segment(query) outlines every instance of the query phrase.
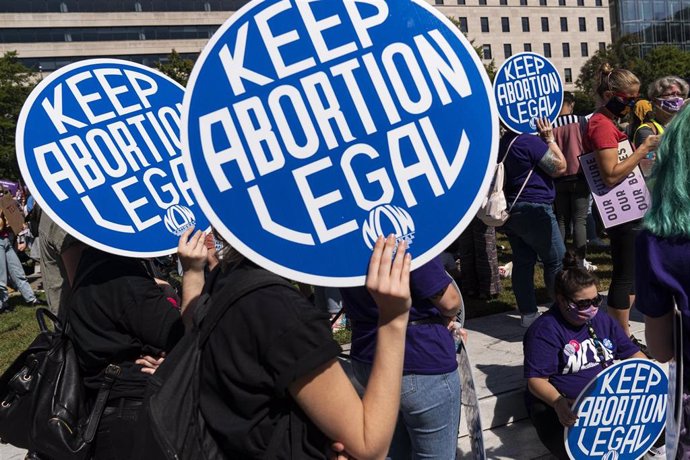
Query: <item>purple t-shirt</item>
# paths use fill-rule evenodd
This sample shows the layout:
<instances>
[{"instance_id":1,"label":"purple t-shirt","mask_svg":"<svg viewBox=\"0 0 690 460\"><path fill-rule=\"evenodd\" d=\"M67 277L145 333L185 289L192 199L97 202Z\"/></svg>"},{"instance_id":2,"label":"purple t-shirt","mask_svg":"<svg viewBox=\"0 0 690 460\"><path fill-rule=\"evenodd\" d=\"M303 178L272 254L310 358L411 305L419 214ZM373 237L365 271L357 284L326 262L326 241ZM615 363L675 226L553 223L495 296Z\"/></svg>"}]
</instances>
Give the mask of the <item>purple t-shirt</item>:
<instances>
[{"instance_id":1,"label":"purple t-shirt","mask_svg":"<svg viewBox=\"0 0 690 460\"><path fill-rule=\"evenodd\" d=\"M591 337L586 326L575 326L567 322L563 317L558 307L554 305L550 310L538 318L529 328L524 338L524 378L537 377L548 378L550 383L567 398L575 399L588 383L602 371L601 358L602 350L605 354L605 359L609 364L615 359L627 359L639 351L622 329L610 316L600 310L592 321L593 328L603 347L597 347L595 340Z\"/></svg>"},{"instance_id":2,"label":"purple t-shirt","mask_svg":"<svg viewBox=\"0 0 690 460\"><path fill-rule=\"evenodd\" d=\"M636 241L635 264L636 308L644 314L650 317L657 318L673 311L675 301L682 316L683 329L684 372L685 382L690 382L690 328L690 309L688 299L690 291L690 239L682 237L672 238L661 238L644 229L638 236Z\"/></svg>"},{"instance_id":3,"label":"purple t-shirt","mask_svg":"<svg viewBox=\"0 0 690 460\"><path fill-rule=\"evenodd\" d=\"M454 343L450 332L439 322L433 322L433 318L440 319L440 313L428 299L446 288L453 281L446 272L438 256L410 273L410 280L412 295L412 307L409 321L432 320L432 322L414 325L410 324L407 329L404 361L403 372L431 375L452 372L457 368ZM367 363L372 363L375 350L378 315L378 308L365 286L340 289L345 308L352 325L352 341L350 355L353 359Z\"/></svg>"},{"instance_id":4,"label":"purple t-shirt","mask_svg":"<svg viewBox=\"0 0 690 460\"><path fill-rule=\"evenodd\" d=\"M555 196L555 188L553 179L540 168L538 164L548 150L548 145L538 136L527 134L521 134L516 139L504 163L505 171L505 181L504 190L509 207L511 205L521 188L531 169L535 169L517 202L523 202L549 204L553 203ZM509 132L502 137L499 146L498 162L502 159L512 140L516 137L515 133Z\"/></svg>"}]
</instances>

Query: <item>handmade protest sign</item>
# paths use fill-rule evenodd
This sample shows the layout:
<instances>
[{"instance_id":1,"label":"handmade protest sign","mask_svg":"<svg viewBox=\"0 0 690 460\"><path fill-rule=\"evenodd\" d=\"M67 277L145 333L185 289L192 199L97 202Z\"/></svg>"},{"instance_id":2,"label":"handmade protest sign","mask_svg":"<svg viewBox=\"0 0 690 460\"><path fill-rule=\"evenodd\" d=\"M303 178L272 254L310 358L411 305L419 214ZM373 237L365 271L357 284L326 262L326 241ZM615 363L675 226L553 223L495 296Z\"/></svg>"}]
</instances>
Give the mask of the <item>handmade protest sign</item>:
<instances>
[{"instance_id":1,"label":"handmade protest sign","mask_svg":"<svg viewBox=\"0 0 690 460\"><path fill-rule=\"evenodd\" d=\"M668 395L668 379L662 367L651 360L639 359L629 359L617 363L601 372L579 395L572 409L578 416L576 423L564 432L566 448L570 457L577 460L597 459L614 460L636 460L642 457L656 441L664 428Z\"/></svg>"},{"instance_id":2,"label":"handmade protest sign","mask_svg":"<svg viewBox=\"0 0 690 460\"><path fill-rule=\"evenodd\" d=\"M180 146L180 115L184 89L162 73L135 63L112 59L95 59L74 63L52 73L35 88L22 108L17 127L16 146L19 165L27 185L45 212L66 231L90 245L112 253L130 256L148 257L169 254L176 250L179 235L192 225L205 230L208 225L195 200L184 169Z\"/></svg>"},{"instance_id":3,"label":"handmade protest sign","mask_svg":"<svg viewBox=\"0 0 690 460\"><path fill-rule=\"evenodd\" d=\"M410 242L414 269L445 249L471 221L490 182L497 150L497 119L488 79L476 53L455 26L423 0L348 0L310 1L268 0L251 2L231 17L217 32L202 53L192 73L184 103L183 142L187 151L190 180L206 215L232 246L259 264L286 277L314 284L340 286L363 284L371 249L379 235L392 233Z\"/></svg>"},{"instance_id":4,"label":"handmade protest sign","mask_svg":"<svg viewBox=\"0 0 690 460\"><path fill-rule=\"evenodd\" d=\"M547 118L552 122L559 114L562 106L563 86L560 75L553 64L546 58L538 54L530 52L524 52L513 55L503 63L495 75L493 87L494 95L498 108L498 112L501 119L508 128L517 133L533 133L537 131L536 124L536 118Z\"/></svg>"},{"instance_id":5,"label":"handmade protest sign","mask_svg":"<svg viewBox=\"0 0 690 460\"><path fill-rule=\"evenodd\" d=\"M650 205L650 194L639 166L634 169L622 182L613 187L608 187L604 182L596 161L594 152L579 156L583 172L591 191L592 196L605 228L609 228L627 222L640 219L644 216ZM633 151L629 139L619 142L618 149L619 162L628 157Z\"/></svg>"}]
</instances>

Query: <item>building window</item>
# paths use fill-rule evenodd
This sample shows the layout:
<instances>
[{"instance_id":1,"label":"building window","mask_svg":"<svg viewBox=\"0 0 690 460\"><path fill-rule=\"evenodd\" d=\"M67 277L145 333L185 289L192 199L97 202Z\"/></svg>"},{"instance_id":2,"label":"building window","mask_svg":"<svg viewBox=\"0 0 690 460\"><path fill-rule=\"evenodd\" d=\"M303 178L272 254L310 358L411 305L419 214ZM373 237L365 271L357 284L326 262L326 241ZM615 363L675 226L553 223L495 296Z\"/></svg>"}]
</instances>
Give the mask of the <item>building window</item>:
<instances>
[{"instance_id":1,"label":"building window","mask_svg":"<svg viewBox=\"0 0 690 460\"><path fill-rule=\"evenodd\" d=\"M584 6L584 0L577 0L577 6Z\"/></svg>"},{"instance_id":2,"label":"building window","mask_svg":"<svg viewBox=\"0 0 690 460\"><path fill-rule=\"evenodd\" d=\"M523 47L525 52L530 52L532 51L532 47L531 43L524 43Z\"/></svg>"},{"instance_id":3,"label":"building window","mask_svg":"<svg viewBox=\"0 0 690 460\"><path fill-rule=\"evenodd\" d=\"M211 10L211 4L209 2L205 2L204 5L204 11L206 12L210 12Z\"/></svg>"},{"instance_id":4,"label":"building window","mask_svg":"<svg viewBox=\"0 0 690 460\"><path fill-rule=\"evenodd\" d=\"M499 1L500 5L505 6L507 5L507 0L501 0Z\"/></svg>"},{"instance_id":5,"label":"building window","mask_svg":"<svg viewBox=\"0 0 690 460\"><path fill-rule=\"evenodd\" d=\"M542 17L541 20L541 26L542 32L548 32L549 30L549 21L548 17Z\"/></svg>"},{"instance_id":6,"label":"building window","mask_svg":"<svg viewBox=\"0 0 690 460\"><path fill-rule=\"evenodd\" d=\"M504 51L504 56L506 59L512 56L512 45L510 44L505 44L503 45Z\"/></svg>"},{"instance_id":7,"label":"building window","mask_svg":"<svg viewBox=\"0 0 690 460\"><path fill-rule=\"evenodd\" d=\"M566 0L559 0L559 6L566 6Z\"/></svg>"},{"instance_id":8,"label":"building window","mask_svg":"<svg viewBox=\"0 0 690 460\"><path fill-rule=\"evenodd\" d=\"M509 18L507 17L503 17L502 16L501 21L502 32L510 32L510 25Z\"/></svg>"},{"instance_id":9,"label":"building window","mask_svg":"<svg viewBox=\"0 0 690 460\"><path fill-rule=\"evenodd\" d=\"M595 6L599 7L603 6L602 0L595 0Z\"/></svg>"},{"instance_id":10,"label":"building window","mask_svg":"<svg viewBox=\"0 0 690 460\"><path fill-rule=\"evenodd\" d=\"M435 0L435 5L440 6L444 5L443 4L443 0Z\"/></svg>"},{"instance_id":11,"label":"building window","mask_svg":"<svg viewBox=\"0 0 690 460\"><path fill-rule=\"evenodd\" d=\"M560 28L562 32L567 32L568 30L568 24L567 17L561 17L560 20Z\"/></svg>"},{"instance_id":12,"label":"building window","mask_svg":"<svg viewBox=\"0 0 690 460\"><path fill-rule=\"evenodd\" d=\"M520 0L520 5L523 6L527 6L528 4L527 0Z\"/></svg>"},{"instance_id":13,"label":"building window","mask_svg":"<svg viewBox=\"0 0 690 460\"><path fill-rule=\"evenodd\" d=\"M483 45L482 48L483 58L487 60L492 58L491 45L489 44L485 45Z\"/></svg>"},{"instance_id":14,"label":"building window","mask_svg":"<svg viewBox=\"0 0 690 460\"><path fill-rule=\"evenodd\" d=\"M572 72L571 68L565 68L564 71L565 83L572 83L573 79L572 78Z\"/></svg>"},{"instance_id":15,"label":"building window","mask_svg":"<svg viewBox=\"0 0 690 460\"><path fill-rule=\"evenodd\" d=\"M543 54L545 57L550 58L551 56L551 44L549 43L544 43L543 46Z\"/></svg>"},{"instance_id":16,"label":"building window","mask_svg":"<svg viewBox=\"0 0 690 460\"><path fill-rule=\"evenodd\" d=\"M468 33L468 25L467 18L465 17L460 17L459 20L459 25L461 32L466 33Z\"/></svg>"},{"instance_id":17,"label":"building window","mask_svg":"<svg viewBox=\"0 0 690 460\"><path fill-rule=\"evenodd\" d=\"M480 20L481 32L489 32L489 26L488 17L481 17Z\"/></svg>"},{"instance_id":18,"label":"building window","mask_svg":"<svg viewBox=\"0 0 690 460\"><path fill-rule=\"evenodd\" d=\"M68 7L66 3L65 2L61 2L60 5L60 12L63 13L67 13L68 11Z\"/></svg>"},{"instance_id":19,"label":"building window","mask_svg":"<svg viewBox=\"0 0 690 460\"><path fill-rule=\"evenodd\" d=\"M521 18L522 26L522 31L525 32L529 32L530 30L530 24L529 17L523 17Z\"/></svg>"},{"instance_id":20,"label":"building window","mask_svg":"<svg viewBox=\"0 0 690 460\"><path fill-rule=\"evenodd\" d=\"M478 4L481 5L487 5L487 0L478 0Z\"/></svg>"},{"instance_id":21,"label":"building window","mask_svg":"<svg viewBox=\"0 0 690 460\"><path fill-rule=\"evenodd\" d=\"M581 32L585 32L586 30L586 18L584 17L580 17L578 18L579 30Z\"/></svg>"},{"instance_id":22,"label":"building window","mask_svg":"<svg viewBox=\"0 0 690 460\"><path fill-rule=\"evenodd\" d=\"M599 50L601 51L605 51L606 49L606 43L604 42L599 42L598 45Z\"/></svg>"},{"instance_id":23,"label":"building window","mask_svg":"<svg viewBox=\"0 0 690 460\"><path fill-rule=\"evenodd\" d=\"M584 57L588 57L589 53L588 48L588 43L584 42L582 42L581 45L581 56Z\"/></svg>"},{"instance_id":24,"label":"building window","mask_svg":"<svg viewBox=\"0 0 690 460\"><path fill-rule=\"evenodd\" d=\"M539 0L540 6L547 6L547 0Z\"/></svg>"},{"instance_id":25,"label":"building window","mask_svg":"<svg viewBox=\"0 0 690 460\"><path fill-rule=\"evenodd\" d=\"M602 17L597 17L597 31L603 32L604 30L604 18Z\"/></svg>"},{"instance_id":26,"label":"building window","mask_svg":"<svg viewBox=\"0 0 690 460\"><path fill-rule=\"evenodd\" d=\"M464 0L457 0L457 4L460 5L465 5L466 3L466 1Z\"/></svg>"},{"instance_id":27,"label":"building window","mask_svg":"<svg viewBox=\"0 0 690 460\"><path fill-rule=\"evenodd\" d=\"M139 1L135 2L134 7L135 12L142 12L142 7L141 2L137 2Z\"/></svg>"},{"instance_id":28,"label":"building window","mask_svg":"<svg viewBox=\"0 0 690 460\"><path fill-rule=\"evenodd\" d=\"M562 43L562 45L563 57L568 58L566 57L570 57L570 47L569 43Z\"/></svg>"}]
</instances>

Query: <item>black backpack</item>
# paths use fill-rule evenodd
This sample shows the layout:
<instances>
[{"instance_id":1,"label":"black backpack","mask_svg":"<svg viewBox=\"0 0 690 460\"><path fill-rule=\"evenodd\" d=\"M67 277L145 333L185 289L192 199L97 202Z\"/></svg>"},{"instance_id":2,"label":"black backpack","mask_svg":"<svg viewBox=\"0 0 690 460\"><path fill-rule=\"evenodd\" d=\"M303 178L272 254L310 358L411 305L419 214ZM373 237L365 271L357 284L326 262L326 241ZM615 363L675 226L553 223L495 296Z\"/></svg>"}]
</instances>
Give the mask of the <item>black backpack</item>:
<instances>
[{"instance_id":1,"label":"black backpack","mask_svg":"<svg viewBox=\"0 0 690 460\"><path fill-rule=\"evenodd\" d=\"M198 300L193 319L193 326L173 349L149 381L145 401L142 427L144 435L138 449L142 458L151 459L186 460L211 460L226 458L209 431L200 408L200 363L204 346L214 328L231 306L241 298L259 289L273 285L292 287L287 281L266 270L251 267L244 269L236 269L228 274L229 278L221 289L211 295L210 291L220 273L219 268L211 273L202 294ZM274 435L267 449L265 458L273 458L278 447L276 440L281 437ZM286 427L275 430L275 434L281 434Z\"/></svg>"}]
</instances>

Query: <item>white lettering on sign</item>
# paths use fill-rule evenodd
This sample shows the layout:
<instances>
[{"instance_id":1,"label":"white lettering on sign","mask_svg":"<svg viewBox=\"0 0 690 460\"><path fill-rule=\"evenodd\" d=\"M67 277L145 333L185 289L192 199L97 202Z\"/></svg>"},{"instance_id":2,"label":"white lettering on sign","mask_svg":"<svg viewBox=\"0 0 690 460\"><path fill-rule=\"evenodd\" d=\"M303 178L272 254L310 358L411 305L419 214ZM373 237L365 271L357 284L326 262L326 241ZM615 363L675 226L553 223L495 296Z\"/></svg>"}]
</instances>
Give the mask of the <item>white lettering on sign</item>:
<instances>
[{"instance_id":1,"label":"white lettering on sign","mask_svg":"<svg viewBox=\"0 0 690 460\"><path fill-rule=\"evenodd\" d=\"M43 97L40 104L56 131L62 137L58 140L34 147L33 152L42 179L55 197L61 202L77 195L94 222L104 228L125 233L144 230L159 222L167 209L180 204L192 206L194 202L190 193L191 186L188 181L179 157L181 106L152 108L150 99L158 93L158 84L155 79L138 70L103 67L76 73L54 87L50 96ZM119 200L129 219L128 223L107 220L96 207L89 193L103 186L109 181L112 192ZM164 162L169 162L172 168L172 176L158 166ZM146 206L155 203L159 211ZM108 179L123 179L112 184ZM143 173L140 180L133 173ZM77 104L65 105L68 100ZM66 107L72 110L67 114Z\"/></svg>"},{"instance_id":2,"label":"white lettering on sign","mask_svg":"<svg viewBox=\"0 0 690 460\"><path fill-rule=\"evenodd\" d=\"M280 0L263 9L247 22L238 26L234 41L220 46L217 57L226 77L227 89L238 98L231 105L198 116L198 125L202 154L217 190L223 193L239 183L245 184L262 227L282 239L308 245L327 242L358 230L361 224L346 216L329 223L325 209L351 198L362 210L369 211L391 202L397 186L408 208L416 206L419 192L442 196L455 185L467 157L471 142L464 130L460 129L458 144L451 148L443 144L427 113L434 104L447 105L472 93L462 62L445 36L437 28L414 36L409 43L393 42L374 53L368 49L373 46L372 32L388 18L388 6L383 0L355 0L343 2L342 11L325 14L315 10L319 2ZM271 201L254 182L284 169L288 159L304 161L290 173L312 223L311 232L298 231L278 221L271 209L279 204ZM269 69L259 69L248 57L249 33L256 30L270 62ZM342 175L347 187L338 186L315 194L310 179L326 173ZM356 141L360 131L369 135L384 131L387 142L384 148ZM345 149L337 160L314 157L317 152ZM289 49L313 49L313 56L291 53ZM344 106L355 108L354 115L345 116ZM267 88L259 97L250 88ZM386 115L375 120L371 113L375 110ZM375 88L365 100L363 88ZM359 5L366 6L367 15L363 15ZM335 36L340 40L335 45L329 37ZM292 76L289 84L281 81ZM296 115L298 122L288 122ZM385 167L387 158L393 166Z\"/></svg>"}]
</instances>

